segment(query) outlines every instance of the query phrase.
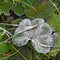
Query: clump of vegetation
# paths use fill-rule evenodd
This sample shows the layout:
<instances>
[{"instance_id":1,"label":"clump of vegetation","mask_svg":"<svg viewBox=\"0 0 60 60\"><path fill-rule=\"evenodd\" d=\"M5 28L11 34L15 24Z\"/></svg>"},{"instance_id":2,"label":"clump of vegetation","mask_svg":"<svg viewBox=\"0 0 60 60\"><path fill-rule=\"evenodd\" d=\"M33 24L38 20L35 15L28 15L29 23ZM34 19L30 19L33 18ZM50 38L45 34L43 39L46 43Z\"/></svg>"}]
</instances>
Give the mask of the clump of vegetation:
<instances>
[{"instance_id":1,"label":"clump of vegetation","mask_svg":"<svg viewBox=\"0 0 60 60\"><path fill-rule=\"evenodd\" d=\"M60 58L60 51L59 53L60 49L60 0L0 0L0 60L59 60Z\"/></svg>"}]
</instances>

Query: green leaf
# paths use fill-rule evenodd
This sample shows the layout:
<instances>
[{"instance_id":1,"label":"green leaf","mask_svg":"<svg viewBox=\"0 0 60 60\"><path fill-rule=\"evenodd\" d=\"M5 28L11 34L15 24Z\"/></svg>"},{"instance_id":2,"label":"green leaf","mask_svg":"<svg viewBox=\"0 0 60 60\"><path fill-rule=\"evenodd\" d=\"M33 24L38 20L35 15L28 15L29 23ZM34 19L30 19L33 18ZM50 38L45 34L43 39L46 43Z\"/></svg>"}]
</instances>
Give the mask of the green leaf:
<instances>
[{"instance_id":1,"label":"green leaf","mask_svg":"<svg viewBox=\"0 0 60 60\"><path fill-rule=\"evenodd\" d=\"M4 44L0 45L0 54L3 54L8 52L9 50L9 45L7 44Z\"/></svg>"},{"instance_id":2,"label":"green leaf","mask_svg":"<svg viewBox=\"0 0 60 60\"><path fill-rule=\"evenodd\" d=\"M18 2L18 3L22 3L23 8L26 9L32 8L33 10L38 11L33 7L32 2L34 2L34 0L31 2L31 0L14 0Z\"/></svg>"},{"instance_id":3,"label":"green leaf","mask_svg":"<svg viewBox=\"0 0 60 60\"><path fill-rule=\"evenodd\" d=\"M0 40L1 42L3 37L1 33L0 32Z\"/></svg>"},{"instance_id":4,"label":"green leaf","mask_svg":"<svg viewBox=\"0 0 60 60\"><path fill-rule=\"evenodd\" d=\"M50 56L53 56L57 55L58 51L54 50L51 50L50 52Z\"/></svg>"},{"instance_id":5,"label":"green leaf","mask_svg":"<svg viewBox=\"0 0 60 60\"><path fill-rule=\"evenodd\" d=\"M52 14L50 18L49 17L48 22L55 31L60 33L60 12L57 16L57 14Z\"/></svg>"},{"instance_id":6,"label":"green leaf","mask_svg":"<svg viewBox=\"0 0 60 60\"><path fill-rule=\"evenodd\" d=\"M31 9L30 9L24 12L28 15L27 16L35 17L36 19L36 17L45 18L45 19L49 17L51 14L52 16L52 14L55 10L55 9L50 2L45 2L47 3L44 3L41 5L35 7L37 10L37 12L36 12ZM28 11L28 12L27 13L27 11Z\"/></svg>"},{"instance_id":7,"label":"green leaf","mask_svg":"<svg viewBox=\"0 0 60 60\"><path fill-rule=\"evenodd\" d=\"M60 35L56 33L53 35L54 41L54 45L52 49L53 54L54 53L60 51Z\"/></svg>"},{"instance_id":8,"label":"green leaf","mask_svg":"<svg viewBox=\"0 0 60 60\"><path fill-rule=\"evenodd\" d=\"M35 0L24 0L22 1L26 4L23 4L23 6L25 9L29 9L31 7L27 6L27 4L32 6L33 4L34 2L35 4Z\"/></svg>"},{"instance_id":9,"label":"green leaf","mask_svg":"<svg viewBox=\"0 0 60 60\"><path fill-rule=\"evenodd\" d=\"M3 2L5 0L0 0L0 2Z\"/></svg>"},{"instance_id":10,"label":"green leaf","mask_svg":"<svg viewBox=\"0 0 60 60\"><path fill-rule=\"evenodd\" d=\"M36 7L34 7L30 4L28 4L23 1L20 2L25 5L26 5L26 6L32 8L35 12L38 11L34 8ZM25 8L26 8L27 7L25 7ZM29 8L28 7L28 9L29 9Z\"/></svg>"},{"instance_id":11,"label":"green leaf","mask_svg":"<svg viewBox=\"0 0 60 60\"><path fill-rule=\"evenodd\" d=\"M26 46L24 46L20 48L20 52L29 60L32 60L32 55L28 47ZM16 54L16 58L19 58L16 60L25 60L23 58L17 55Z\"/></svg>"},{"instance_id":12,"label":"green leaf","mask_svg":"<svg viewBox=\"0 0 60 60\"><path fill-rule=\"evenodd\" d=\"M14 3L13 2L12 0L5 0L3 1L10 4L10 3Z\"/></svg>"},{"instance_id":13,"label":"green leaf","mask_svg":"<svg viewBox=\"0 0 60 60\"><path fill-rule=\"evenodd\" d=\"M16 14L20 15L24 13L24 9L21 4L16 4L13 9L14 10Z\"/></svg>"},{"instance_id":14,"label":"green leaf","mask_svg":"<svg viewBox=\"0 0 60 60\"><path fill-rule=\"evenodd\" d=\"M11 5L6 3L0 3L0 14L4 12L6 15L8 13L11 8Z\"/></svg>"}]
</instances>

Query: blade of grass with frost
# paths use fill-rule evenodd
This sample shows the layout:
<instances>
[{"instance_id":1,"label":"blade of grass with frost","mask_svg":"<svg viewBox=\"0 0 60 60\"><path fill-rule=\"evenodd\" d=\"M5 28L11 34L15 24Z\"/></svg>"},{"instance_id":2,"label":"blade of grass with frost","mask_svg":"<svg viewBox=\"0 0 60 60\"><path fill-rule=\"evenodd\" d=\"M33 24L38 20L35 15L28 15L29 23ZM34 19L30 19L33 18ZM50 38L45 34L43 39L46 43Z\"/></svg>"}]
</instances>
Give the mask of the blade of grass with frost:
<instances>
[{"instance_id":1,"label":"blade of grass with frost","mask_svg":"<svg viewBox=\"0 0 60 60\"><path fill-rule=\"evenodd\" d=\"M7 36L10 37L9 34L6 33Z\"/></svg>"},{"instance_id":2,"label":"blade of grass with frost","mask_svg":"<svg viewBox=\"0 0 60 60\"><path fill-rule=\"evenodd\" d=\"M18 34L26 31L34 28L37 27L37 24L33 26L29 26L24 29L25 30L19 31L19 33Z\"/></svg>"},{"instance_id":3,"label":"blade of grass with frost","mask_svg":"<svg viewBox=\"0 0 60 60\"><path fill-rule=\"evenodd\" d=\"M6 32L6 31L5 29L2 33L2 37ZM1 30L2 30L2 29L1 28Z\"/></svg>"},{"instance_id":4,"label":"blade of grass with frost","mask_svg":"<svg viewBox=\"0 0 60 60\"><path fill-rule=\"evenodd\" d=\"M1 27L0 28L0 29L4 31L4 33L6 33L10 35L12 35L10 32Z\"/></svg>"},{"instance_id":5,"label":"blade of grass with frost","mask_svg":"<svg viewBox=\"0 0 60 60\"><path fill-rule=\"evenodd\" d=\"M32 6L22 1L19 1L22 3L27 6L32 8L33 10L37 12L37 9L36 9Z\"/></svg>"},{"instance_id":6,"label":"blade of grass with frost","mask_svg":"<svg viewBox=\"0 0 60 60\"><path fill-rule=\"evenodd\" d=\"M20 25L14 24L10 24L4 23L0 23L0 25L4 25L13 26L18 26Z\"/></svg>"},{"instance_id":7,"label":"blade of grass with frost","mask_svg":"<svg viewBox=\"0 0 60 60\"><path fill-rule=\"evenodd\" d=\"M10 37L6 40L2 42L0 42L0 45L4 43L6 43L12 38L18 35L19 34L31 29L35 28L37 25L33 25L35 26L30 26L30 28L28 28L19 32L18 34L15 34Z\"/></svg>"}]
</instances>

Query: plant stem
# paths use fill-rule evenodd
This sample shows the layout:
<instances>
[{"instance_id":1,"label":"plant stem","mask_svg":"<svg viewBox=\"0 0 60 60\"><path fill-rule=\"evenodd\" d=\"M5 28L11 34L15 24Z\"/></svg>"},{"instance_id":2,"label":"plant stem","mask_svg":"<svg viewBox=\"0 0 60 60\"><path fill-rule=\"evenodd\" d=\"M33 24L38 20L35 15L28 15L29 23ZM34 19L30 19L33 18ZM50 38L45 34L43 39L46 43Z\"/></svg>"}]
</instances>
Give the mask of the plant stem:
<instances>
[{"instance_id":1,"label":"plant stem","mask_svg":"<svg viewBox=\"0 0 60 60\"><path fill-rule=\"evenodd\" d=\"M59 12L59 10L56 5L52 0L49 0L54 7L56 8L57 12Z\"/></svg>"}]
</instances>

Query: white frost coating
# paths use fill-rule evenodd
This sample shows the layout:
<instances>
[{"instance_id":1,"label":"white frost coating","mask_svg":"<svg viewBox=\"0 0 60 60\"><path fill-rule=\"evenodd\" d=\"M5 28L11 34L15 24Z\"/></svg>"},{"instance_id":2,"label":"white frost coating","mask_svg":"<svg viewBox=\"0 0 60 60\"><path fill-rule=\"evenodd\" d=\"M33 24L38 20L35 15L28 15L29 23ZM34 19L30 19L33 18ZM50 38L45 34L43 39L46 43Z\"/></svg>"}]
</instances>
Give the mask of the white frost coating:
<instances>
[{"instance_id":1,"label":"white frost coating","mask_svg":"<svg viewBox=\"0 0 60 60\"><path fill-rule=\"evenodd\" d=\"M29 38L27 37L22 37L24 38L18 37L12 40L13 44L19 47L27 44L29 40Z\"/></svg>"},{"instance_id":2,"label":"white frost coating","mask_svg":"<svg viewBox=\"0 0 60 60\"><path fill-rule=\"evenodd\" d=\"M53 43L53 38L51 36L45 35L43 35L37 38L36 37L32 40L32 44L35 49L40 53L46 53L50 51L50 47L52 47Z\"/></svg>"},{"instance_id":3,"label":"white frost coating","mask_svg":"<svg viewBox=\"0 0 60 60\"><path fill-rule=\"evenodd\" d=\"M40 27L39 25L36 31L36 34L40 36L43 35L51 35L52 31L52 28L46 23L42 24Z\"/></svg>"},{"instance_id":4,"label":"white frost coating","mask_svg":"<svg viewBox=\"0 0 60 60\"><path fill-rule=\"evenodd\" d=\"M46 23L44 23L44 20L39 18L35 18L37 19L33 19L32 21L29 19L24 19L19 23L19 27L16 28L18 29L16 29L14 34L18 34L17 36L12 39L12 43L17 46L19 47L27 44L30 39L31 41L33 46L37 52L42 53L46 53L50 51L50 48L53 44L53 37L51 36L52 32L52 30L50 26ZM34 25L38 25L36 27L27 31L22 32L24 33L19 34L18 33L23 30L28 29L34 27Z\"/></svg>"},{"instance_id":5,"label":"white frost coating","mask_svg":"<svg viewBox=\"0 0 60 60\"><path fill-rule=\"evenodd\" d=\"M48 48L50 45L50 48L53 44L53 37L48 35L41 35L43 36L38 37L40 36L36 37L38 44L40 41L40 44L43 44L47 46Z\"/></svg>"},{"instance_id":6,"label":"white frost coating","mask_svg":"<svg viewBox=\"0 0 60 60\"><path fill-rule=\"evenodd\" d=\"M12 39L12 43L17 46L19 47L23 45L27 44L30 39L29 40L30 35L29 32L31 31L27 31L23 32L22 34L20 34ZM19 23L19 27L17 27L16 31L15 29L15 34L18 34L19 32L24 30L28 28L26 27L30 28L31 26L31 21L29 19L25 19Z\"/></svg>"},{"instance_id":7,"label":"white frost coating","mask_svg":"<svg viewBox=\"0 0 60 60\"><path fill-rule=\"evenodd\" d=\"M31 39L29 39L30 34L29 36L29 31L27 31L23 32L22 34L20 34L13 38L12 43L13 41L13 44L19 47L24 45L28 43L27 42ZM16 28L15 34L18 34L20 30L21 32L20 28L18 31ZM19 27L18 26L18 28L19 28Z\"/></svg>"},{"instance_id":8,"label":"white frost coating","mask_svg":"<svg viewBox=\"0 0 60 60\"><path fill-rule=\"evenodd\" d=\"M34 40L32 40L32 44L36 51L40 53L45 53L45 54L50 51L50 47L46 47L39 44L41 43L38 43L36 39Z\"/></svg>"},{"instance_id":9,"label":"white frost coating","mask_svg":"<svg viewBox=\"0 0 60 60\"><path fill-rule=\"evenodd\" d=\"M25 27L19 26L21 27L17 27L15 31L15 34L18 34L20 30L21 31L25 29Z\"/></svg>"},{"instance_id":10,"label":"white frost coating","mask_svg":"<svg viewBox=\"0 0 60 60\"><path fill-rule=\"evenodd\" d=\"M22 19L24 20L20 22L19 25L20 26L30 26L31 24L31 23L30 19Z\"/></svg>"},{"instance_id":11,"label":"white frost coating","mask_svg":"<svg viewBox=\"0 0 60 60\"><path fill-rule=\"evenodd\" d=\"M32 25L39 24L37 25L42 25L44 23L44 19L37 18L32 20Z\"/></svg>"}]
</instances>

